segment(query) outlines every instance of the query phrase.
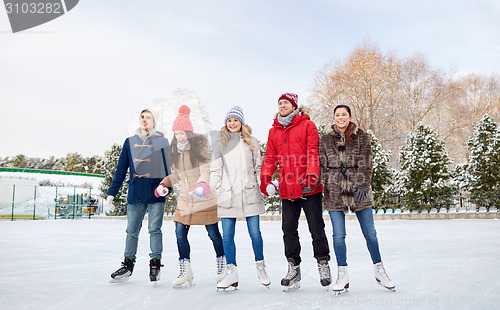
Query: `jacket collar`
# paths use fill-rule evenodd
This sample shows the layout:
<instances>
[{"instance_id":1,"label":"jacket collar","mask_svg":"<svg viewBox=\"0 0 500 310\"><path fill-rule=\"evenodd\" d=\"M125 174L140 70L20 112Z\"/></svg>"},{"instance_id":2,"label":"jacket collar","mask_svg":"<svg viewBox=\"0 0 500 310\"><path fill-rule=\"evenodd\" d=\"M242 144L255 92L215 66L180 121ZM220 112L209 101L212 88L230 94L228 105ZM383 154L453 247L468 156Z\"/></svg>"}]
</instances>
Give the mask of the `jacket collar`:
<instances>
[{"instance_id":1,"label":"jacket collar","mask_svg":"<svg viewBox=\"0 0 500 310\"><path fill-rule=\"evenodd\" d=\"M296 126L296 125L305 120L310 120L310 118L308 115L300 113L300 114L294 116L294 117L290 125L285 128L284 127L278 120L277 115L276 118L274 119L273 126L274 127L276 127L286 129Z\"/></svg>"}]
</instances>

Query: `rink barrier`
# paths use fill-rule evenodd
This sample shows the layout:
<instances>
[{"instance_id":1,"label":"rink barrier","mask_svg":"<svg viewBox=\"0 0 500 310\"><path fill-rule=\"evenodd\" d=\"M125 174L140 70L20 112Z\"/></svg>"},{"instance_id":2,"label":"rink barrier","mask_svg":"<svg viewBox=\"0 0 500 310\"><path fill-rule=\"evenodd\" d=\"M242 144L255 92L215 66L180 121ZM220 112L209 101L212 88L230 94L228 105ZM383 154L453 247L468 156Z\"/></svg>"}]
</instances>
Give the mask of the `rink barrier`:
<instances>
[{"instance_id":1,"label":"rink barrier","mask_svg":"<svg viewBox=\"0 0 500 310\"><path fill-rule=\"evenodd\" d=\"M462 213L440 214L411 214L389 215L374 215L374 220L440 220L463 219L500 219L500 213L496 212L484 213L475 212L477 213ZM276 214L274 215L261 215L259 220L266 221L281 221L281 215ZM93 219L106 219L127 220L126 216L94 216ZM357 220L356 215L346 215L345 220ZM173 215L165 215L163 220L173 221L174 217ZM330 221L329 215L323 215L324 221ZM299 220L304 221L306 220L305 215L301 215ZM244 221L246 219L242 217L236 219ZM144 219L147 220L147 214Z\"/></svg>"}]
</instances>

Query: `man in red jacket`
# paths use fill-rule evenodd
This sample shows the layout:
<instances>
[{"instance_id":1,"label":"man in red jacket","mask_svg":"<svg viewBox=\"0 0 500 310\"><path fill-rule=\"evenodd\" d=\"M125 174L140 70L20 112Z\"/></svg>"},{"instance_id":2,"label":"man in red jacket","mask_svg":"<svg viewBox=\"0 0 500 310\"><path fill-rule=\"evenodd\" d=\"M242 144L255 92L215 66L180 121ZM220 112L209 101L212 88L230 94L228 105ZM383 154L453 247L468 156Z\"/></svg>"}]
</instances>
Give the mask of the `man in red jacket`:
<instances>
[{"instance_id":1,"label":"man in red jacket","mask_svg":"<svg viewBox=\"0 0 500 310\"><path fill-rule=\"evenodd\" d=\"M319 137L318 131L315 125L308 116L309 109L304 107L298 108L297 102L298 98L296 94L290 93L283 93L278 100L279 111L269 132L266 152L261 171L261 192L268 197L268 189L274 186L271 181L277 166L279 167L279 193L282 200L282 227L286 257L288 262L288 274L280 281L285 291L291 287L298 288L301 277L300 270L301 259L300 255L301 247L298 232L298 227L301 210L304 210L312 240L314 256L317 260L321 285L328 286L331 282L331 275L328 263L330 259L328 242L325 232L325 226L322 214L322 199L323 185L320 180L320 166L318 153Z\"/></svg>"}]
</instances>

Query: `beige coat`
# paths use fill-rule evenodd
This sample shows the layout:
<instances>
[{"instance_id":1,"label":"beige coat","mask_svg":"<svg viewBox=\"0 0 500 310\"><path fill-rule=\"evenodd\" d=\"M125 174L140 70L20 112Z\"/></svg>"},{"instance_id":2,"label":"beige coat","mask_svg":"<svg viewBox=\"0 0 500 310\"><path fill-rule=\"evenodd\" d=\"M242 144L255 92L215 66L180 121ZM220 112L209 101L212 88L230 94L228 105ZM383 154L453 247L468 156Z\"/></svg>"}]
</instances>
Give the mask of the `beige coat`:
<instances>
[{"instance_id":1,"label":"beige coat","mask_svg":"<svg viewBox=\"0 0 500 310\"><path fill-rule=\"evenodd\" d=\"M264 214L265 208L259 186L260 182L260 172L262 164L262 159L259 142L252 136L252 143L256 149L252 151L244 141L240 133L230 133L230 139L226 148L223 149L221 142L216 143L214 147L211 166L210 181L210 186L213 190L220 183L218 204L219 203L218 213L220 217L227 218L246 217Z\"/></svg>"},{"instance_id":2,"label":"beige coat","mask_svg":"<svg viewBox=\"0 0 500 310\"><path fill-rule=\"evenodd\" d=\"M178 198L177 207L175 212L174 221L187 225L207 225L215 223L219 221L217 213L217 194L215 190L210 192L209 198L201 200L190 194L195 188L198 182L202 182L209 183L210 167L210 163L202 163L197 167L192 167L190 159L190 154L191 146L189 143L184 150L178 150L179 154L179 162L174 170L172 174L163 179L161 183L169 187L180 181L180 193Z\"/></svg>"}]
</instances>

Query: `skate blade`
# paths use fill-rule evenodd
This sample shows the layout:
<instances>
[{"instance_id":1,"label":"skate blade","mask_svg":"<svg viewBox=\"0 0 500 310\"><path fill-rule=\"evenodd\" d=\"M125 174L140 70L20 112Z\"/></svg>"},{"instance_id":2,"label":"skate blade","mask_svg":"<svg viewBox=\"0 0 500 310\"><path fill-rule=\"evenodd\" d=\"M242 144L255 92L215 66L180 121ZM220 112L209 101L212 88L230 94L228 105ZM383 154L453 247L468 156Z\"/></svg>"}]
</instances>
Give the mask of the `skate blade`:
<instances>
[{"instance_id":1,"label":"skate blade","mask_svg":"<svg viewBox=\"0 0 500 310\"><path fill-rule=\"evenodd\" d=\"M178 289L190 288L191 286L195 286L195 283L186 281L182 284L178 285L173 285L173 288ZM185 285L183 284L188 283L188 285Z\"/></svg>"},{"instance_id":2,"label":"skate blade","mask_svg":"<svg viewBox=\"0 0 500 310\"><path fill-rule=\"evenodd\" d=\"M287 292L296 290L300 288L300 282L296 282L294 283L289 286L282 286L283 290L283 292Z\"/></svg>"},{"instance_id":3,"label":"skate blade","mask_svg":"<svg viewBox=\"0 0 500 310\"><path fill-rule=\"evenodd\" d=\"M344 289L340 291L333 291L335 296L339 296L344 294L348 292L348 289Z\"/></svg>"},{"instance_id":4,"label":"skate blade","mask_svg":"<svg viewBox=\"0 0 500 310\"><path fill-rule=\"evenodd\" d=\"M238 282L236 282L227 287L217 287L217 291L221 291L219 290L226 292L237 291L238 289Z\"/></svg>"},{"instance_id":5,"label":"skate blade","mask_svg":"<svg viewBox=\"0 0 500 310\"><path fill-rule=\"evenodd\" d=\"M395 292L395 286L393 287L388 287L383 285L380 280L376 278L377 283L383 287L393 292Z\"/></svg>"},{"instance_id":6,"label":"skate blade","mask_svg":"<svg viewBox=\"0 0 500 310\"><path fill-rule=\"evenodd\" d=\"M123 283L128 281L130 277L126 277L124 278L113 278L108 281L111 283Z\"/></svg>"}]
</instances>

